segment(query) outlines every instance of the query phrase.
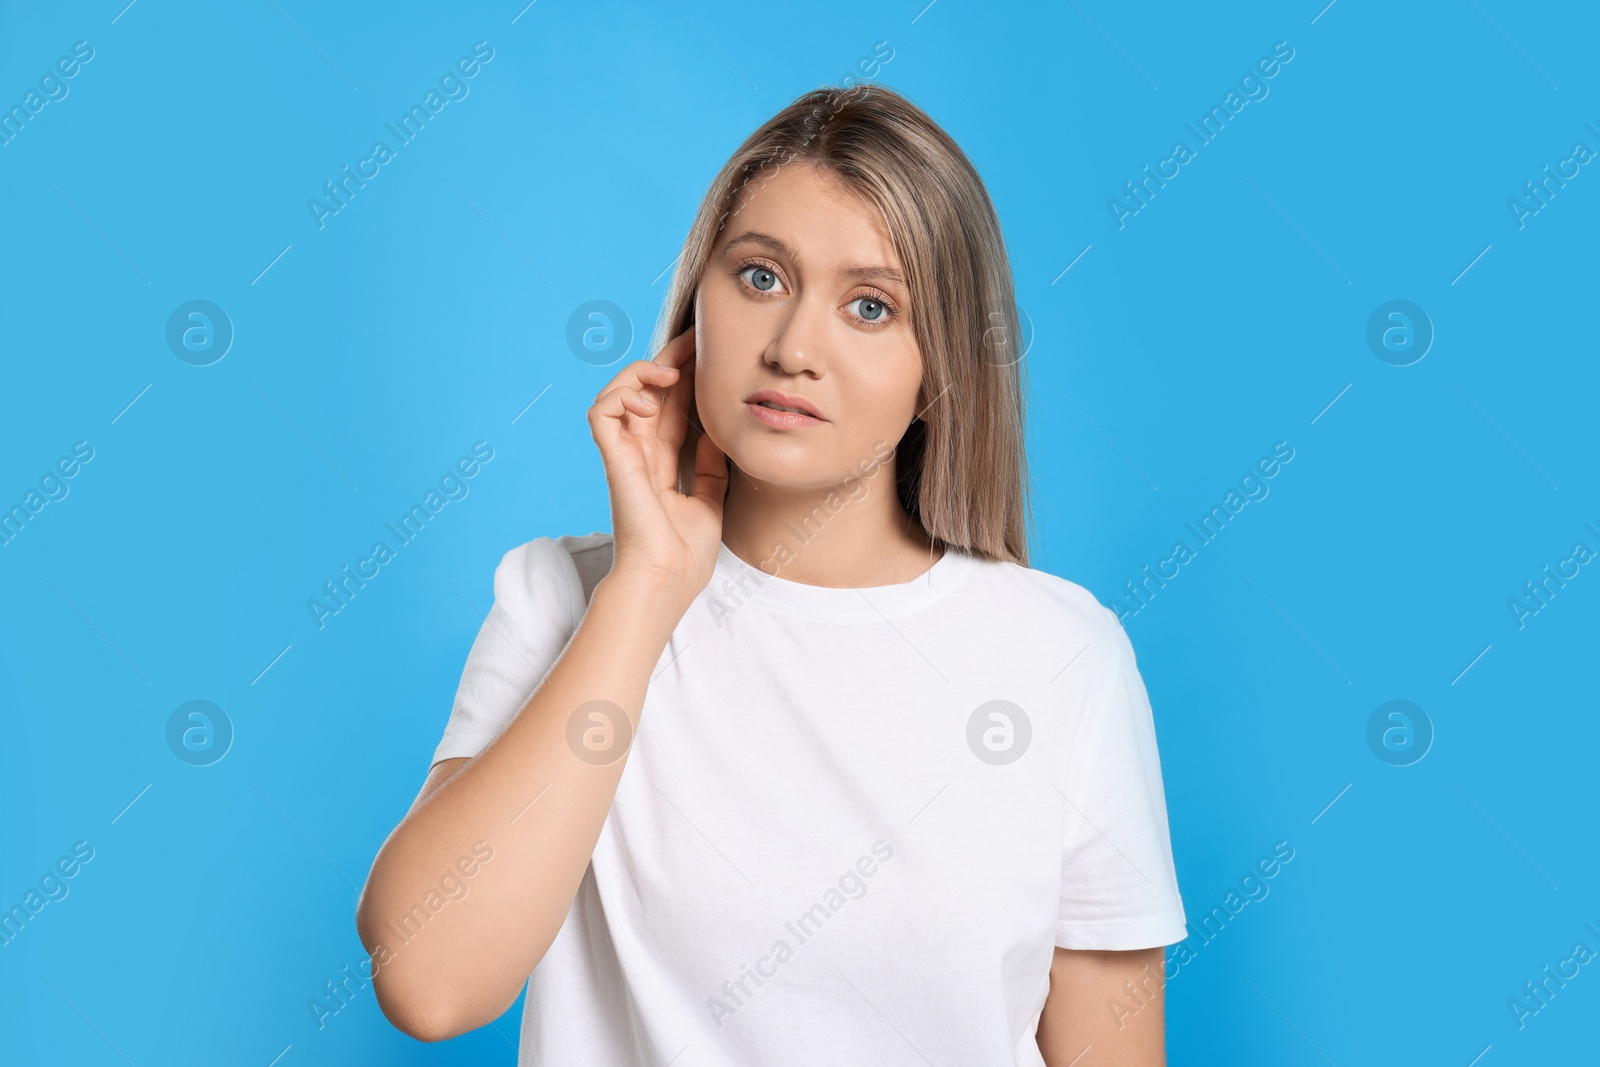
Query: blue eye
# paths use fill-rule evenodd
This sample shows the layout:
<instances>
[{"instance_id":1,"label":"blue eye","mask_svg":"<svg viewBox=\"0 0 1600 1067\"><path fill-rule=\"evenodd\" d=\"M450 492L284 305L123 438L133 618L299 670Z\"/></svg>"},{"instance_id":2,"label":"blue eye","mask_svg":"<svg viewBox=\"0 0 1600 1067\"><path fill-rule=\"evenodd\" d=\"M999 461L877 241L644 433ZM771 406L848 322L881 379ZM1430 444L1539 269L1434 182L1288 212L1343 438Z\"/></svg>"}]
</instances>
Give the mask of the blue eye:
<instances>
[{"instance_id":1,"label":"blue eye","mask_svg":"<svg viewBox=\"0 0 1600 1067\"><path fill-rule=\"evenodd\" d=\"M876 321L882 316L887 314L887 307L883 302L871 297L862 297L852 303L862 303L864 310L858 314L866 321Z\"/></svg>"},{"instance_id":2,"label":"blue eye","mask_svg":"<svg viewBox=\"0 0 1600 1067\"><path fill-rule=\"evenodd\" d=\"M776 274L766 268L756 265L751 267L741 269L741 273L748 271L752 272L750 283L752 287L764 292L769 291L777 284Z\"/></svg>"}]
</instances>

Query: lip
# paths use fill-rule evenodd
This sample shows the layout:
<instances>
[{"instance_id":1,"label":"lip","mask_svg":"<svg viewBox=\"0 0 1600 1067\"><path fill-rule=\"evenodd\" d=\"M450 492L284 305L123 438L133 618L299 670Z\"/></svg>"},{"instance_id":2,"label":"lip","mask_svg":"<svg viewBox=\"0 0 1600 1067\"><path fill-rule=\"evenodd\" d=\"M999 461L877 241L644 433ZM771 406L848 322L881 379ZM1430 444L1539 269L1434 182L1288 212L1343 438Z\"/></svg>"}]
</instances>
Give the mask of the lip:
<instances>
[{"instance_id":1,"label":"lip","mask_svg":"<svg viewBox=\"0 0 1600 1067\"><path fill-rule=\"evenodd\" d=\"M746 405L757 418L770 425L781 426L803 426L814 425L826 421L814 405L802 397L787 395L774 390L760 390L747 398ZM761 406L762 401L799 409L803 414L779 411Z\"/></svg>"},{"instance_id":2,"label":"lip","mask_svg":"<svg viewBox=\"0 0 1600 1067\"><path fill-rule=\"evenodd\" d=\"M747 401L746 408L756 420L775 428L799 428L821 426L825 421L801 413L779 411L764 407L757 403Z\"/></svg>"}]
</instances>

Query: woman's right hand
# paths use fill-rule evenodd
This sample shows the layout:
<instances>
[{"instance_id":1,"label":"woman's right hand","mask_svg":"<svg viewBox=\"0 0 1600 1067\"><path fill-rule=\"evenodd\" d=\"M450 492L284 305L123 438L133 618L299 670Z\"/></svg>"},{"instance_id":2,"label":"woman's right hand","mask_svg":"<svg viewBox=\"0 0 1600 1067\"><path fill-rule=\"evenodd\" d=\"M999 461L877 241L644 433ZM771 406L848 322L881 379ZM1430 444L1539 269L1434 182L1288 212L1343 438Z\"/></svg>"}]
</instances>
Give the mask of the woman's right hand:
<instances>
[{"instance_id":1,"label":"woman's right hand","mask_svg":"<svg viewBox=\"0 0 1600 1067\"><path fill-rule=\"evenodd\" d=\"M685 609L711 579L721 543L724 496L729 480L727 459L709 438L701 433L696 450L692 495L677 492L678 456L688 430L688 411L694 397L695 325L670 340L653 359L630 362L597 396L587 418L605 467L612 512L614 558L611 574L630 575L669 595Z\"/></svg>"}]
</instances>

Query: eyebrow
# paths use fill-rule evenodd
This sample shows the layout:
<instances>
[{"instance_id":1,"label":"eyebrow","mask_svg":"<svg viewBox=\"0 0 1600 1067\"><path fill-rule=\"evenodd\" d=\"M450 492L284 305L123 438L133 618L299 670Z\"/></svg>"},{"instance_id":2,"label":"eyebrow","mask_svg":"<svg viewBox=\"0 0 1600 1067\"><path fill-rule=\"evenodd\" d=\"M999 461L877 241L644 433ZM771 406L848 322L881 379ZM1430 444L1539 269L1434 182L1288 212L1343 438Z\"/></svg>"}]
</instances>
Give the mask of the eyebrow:
<instances>
[{"instance_id":1,"label":"eyebrow","mask_svg":"<svg viewBox=\"0 0 1600 1067\"><path fill-rule=\"evenodd\" d=\"M736 245L744 243L756 244L767 249L777 255L796 260L800 258L784 241L772 235L760 231L748 230L731 239L725 247L725 255ZM839 272L846 277L864 280L878 278L895 282L903 286L908 286L904 276L897 270L884 266L863 266L845 267Z\"/></svg>"}]
</instances>

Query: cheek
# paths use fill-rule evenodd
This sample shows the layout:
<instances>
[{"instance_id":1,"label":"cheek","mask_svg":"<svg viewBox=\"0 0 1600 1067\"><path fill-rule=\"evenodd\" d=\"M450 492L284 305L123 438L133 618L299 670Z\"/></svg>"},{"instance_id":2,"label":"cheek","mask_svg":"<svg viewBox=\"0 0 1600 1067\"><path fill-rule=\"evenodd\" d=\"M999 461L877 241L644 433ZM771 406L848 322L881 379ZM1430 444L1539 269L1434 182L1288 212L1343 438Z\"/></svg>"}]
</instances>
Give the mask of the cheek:
<instances>
[{"instance_id":1,"label":"cheek","mask_svg":"<svg viewBox=\"0 0 1600 1067\"><path fill-rule=\"evenodd\" d=\"M731 353L739 351L743 342L741 338L741 325L723 293L707 290L700 298L696 310L695 355L694 353L697 393L709 384L713 387L726 376L723 372Z\"/></svg>"},{"instance_id":2,"label":"cheek","mask_svg":"<svg viewBox=\"0 0 1600 1067\"><path fill-rule=\"evenodd\" d=\"M860 395L871 398L871 409L883 412L884 417L893 416L898 418L901 413L914 413L922 381L922 362L915 346L908 344L883 354L860 384Z\"/></svg>"},{"instance_id":3,"label":"cheek","mask_svg":"<svg viewBox=\"0 0 1600 1067\"><path fill-rule=\"evenodd\" d=\"M746 299L728 291L727 287L719 286L704 295L702 307L704 317L696 320L706 335L702 342L713 355L719 353L760 351L766 347L771 335L773 320L762 312L770 306Z\"/></svg>"},{"instance_id":4,"label":"cheek","mask_svg":"<svg viewBox=\"0 0 1600 1067\"><path fill-rule=\"evenodd\" d=\"M841 374L835 386L836 393L845 399L845 423L841 428L842 440L848 442L845 447L854 455L868 455L873 442L881 439L891 443L898 441L919 411L918 398L921 382L921 363L912 347L909 353L876 353L884 359L863 362L862 366L847 374Z\"/></svg>"},{"instance_id":5,"label":"cheek","mask_svg":"<svg viewBox=\"0 0 1600 1067\"><path fill-rule=\"evenodd\" d=\"M747 304L735 294L728 293L724 287L710 282L702 292L696 321L695 356L696 394L711 400L726 400L748 381L753 368L760 368L760 355L770 343L770 327L750 312Z\"/></svg>"}]
</instances>

